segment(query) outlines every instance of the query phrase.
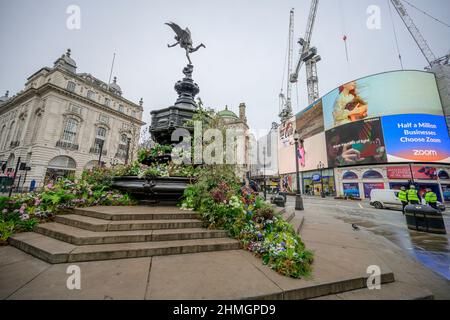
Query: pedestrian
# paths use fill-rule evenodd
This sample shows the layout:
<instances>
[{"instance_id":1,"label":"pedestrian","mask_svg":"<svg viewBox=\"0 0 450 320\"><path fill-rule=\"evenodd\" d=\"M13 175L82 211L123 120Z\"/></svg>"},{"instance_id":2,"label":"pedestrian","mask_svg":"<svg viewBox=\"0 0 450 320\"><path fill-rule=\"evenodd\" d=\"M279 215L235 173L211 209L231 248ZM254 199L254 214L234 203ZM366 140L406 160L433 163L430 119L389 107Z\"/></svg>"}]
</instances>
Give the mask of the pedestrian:
<instances>
[{"instance_id":1,"label":"pedestrian","mask_svg":"<svg viewBox=\"0 0 450 320\"><path fill-rule=\"evenodd\" d=\"M405 208L408 204L407 194L406 189L404 186L402 186L399 192L397 197L402 203L402 211L404 215L405 213Z\"/></svg>"},{"instance_id":2,"label":"pedestrian","mask_svg":"<svg viewBox=\"0 0 450 320\"><path fill-rule=\"evenodd\" d=\"M421 203L418 201L420 200L418 194L418 193L414 185L411 185L409 190L406 191L407 195L407 199L410 204L417 204Z\"/></svg>"},{"instance_id":3,"label":"pedestrian","mask_svg":"<svg viewBox=\"0 0 450 320\"><path fill-rule=\"evenodd\" d=\"M425 197L425 201L428 205L437 210L437 197L436 193L435 193L429 188L426 189Z\"/></svg>"}]
</instances>

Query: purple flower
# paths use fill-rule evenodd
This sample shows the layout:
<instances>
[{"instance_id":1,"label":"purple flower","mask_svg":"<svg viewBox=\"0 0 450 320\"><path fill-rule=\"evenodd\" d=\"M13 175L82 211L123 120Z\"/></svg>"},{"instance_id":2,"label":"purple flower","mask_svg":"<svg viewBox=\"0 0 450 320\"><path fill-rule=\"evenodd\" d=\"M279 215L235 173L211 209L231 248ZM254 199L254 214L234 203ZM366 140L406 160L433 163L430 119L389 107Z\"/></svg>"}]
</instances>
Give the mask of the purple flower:
<instances>
[{"instance_id":1,"label":"purple flower","mask_svg":"<svg viewBox=\"0 0 450 320\"><path fill-rule=\"evenodd\" d=\"M286 245L286 243L284 241L279 244L283 247L287 246Z\"/></svg>"}]
</instances>

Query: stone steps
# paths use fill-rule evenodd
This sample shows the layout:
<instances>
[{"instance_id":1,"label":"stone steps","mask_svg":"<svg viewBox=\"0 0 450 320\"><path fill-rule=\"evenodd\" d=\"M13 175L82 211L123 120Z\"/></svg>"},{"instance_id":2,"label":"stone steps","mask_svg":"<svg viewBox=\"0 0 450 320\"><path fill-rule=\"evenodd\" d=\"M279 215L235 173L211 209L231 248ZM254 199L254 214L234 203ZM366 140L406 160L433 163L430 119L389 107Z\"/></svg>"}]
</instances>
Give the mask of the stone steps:
<instances>
[{"instance_id":1,"label":"stone steps","mask_svg":"<svg viewBox=\"0 0 450 320\"><path fill-rule=\"evenodd\" d=\"M53 264L60 263L105 260L146 257L179 254L203 252L229 250L233 250L241 248L240 243L236 240L228 238L219 238L188 240L162 241L156 241L129 243L101 244L95 245L85 245L77 246L69 243L54 239L38 233L32 232L28 232L15 235L9 239L10 244L36 257Z\"/></svg>"},{"instance_id":2,"label":"stone steps","mask_svg":"<svg viewBox=\"0 0 450 320\"><path fill-rule=\"evenodd\" d=\"M202 228L202 221L195 219L179 219L157 220L124 220L114 221L95 218L74 214L70 214L68 215L62 215L54 217L56 222L78 228L96 232L115 231L145 230L166 229L198 228Z\"/></svg>"},{"instance_id":3,"label":"stone steps","mask_svg":"<svg viewBox=\"0 0 450 320\"><path fill-rule=\"evenodd\" d=\"M369 290L368 288L364 288L343 292L341 293L314 298L314 300L434 300L434 296L428 289L397 281L380 285L382 289L376 290Z\"/></svg>"},{"instance_id":4,"label":"stone steps","mask_svg":"<svg viewBox=\"0 0 450 320\"><path fill-rule=\"evenodd\" d=\"M199 219L200 215L196 212L184 211L174 207L149 207L142 206L138 207L115 207L111 210L109 207L77 208L73 210L74 214L100 219L116 221L131 220L158 220L181 219Z\"/></svg>"},{"instance_id":5,"label":"stone steps","mask_svg":"<svg viewBox=\"0 0 450 320\"><path fill-rule=\"evenodd\" d=\"M227 232L222 230L208 230L200 228L176 229L146 230L116 231L96 232L78 228L59 223L45 223L35 227L33 231L52 238L76 245L110 244L115 243L158 241L187 240L217 238L227 237Z\"/></svg>"}]
</instances>

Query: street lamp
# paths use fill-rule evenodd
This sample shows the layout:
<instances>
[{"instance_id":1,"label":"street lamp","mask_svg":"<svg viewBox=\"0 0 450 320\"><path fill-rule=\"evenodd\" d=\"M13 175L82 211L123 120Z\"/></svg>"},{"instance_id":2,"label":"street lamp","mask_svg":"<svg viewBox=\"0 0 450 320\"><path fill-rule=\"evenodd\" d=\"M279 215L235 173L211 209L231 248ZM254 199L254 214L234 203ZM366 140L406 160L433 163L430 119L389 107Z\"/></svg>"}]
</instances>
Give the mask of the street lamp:
<instances>
[{"instance_id":1,"label":"street lamp","mask_svg":"<svg viewBox=\"0 0 450 320\"><path fill-rule=\"evenodd\" d=\"M321 187L321 197L324 198L325 198L325 196L323 184L323 177L322 173L325 166L322 162L323 161L320 161L317 167L320 171Z\"/></svg>"},{"instance_id":2,"label":"street lamp","mask_svg":"<svg viewBox=\"0 0 450 320\"><path fill-rule=\"evenodd\" d=\"M266 179L266 172L265 168L266 166L265 158L266 154L266 148L264 145L263 150L263 164L264 172L263 170L264 187L264 200L267 200L267 196Z\"/></svg>"},{"instance_id":3,"label":"street lamp","mask_svg":"<svg viewBox=\"0 0 450 320\"><path fill-rule=\"evenodd\" d=\"M105 140L99 140L99 153L98 166L101 167L102 167L101 160L103 151L104 141Z\"/></svg>"},{"instance_id":4,"label":"street lamp","mask_svg":"<svg viewBox=\"0 0 450 320\"><path fill-rule=\"evenodd\" d=\"M127 145L126 154L125 165L129 164L128 163L129 157L129 151L130 147L131 139L130 137L127 137Z\"/></svg>"},{"instance_id":5,"label":"street lamp","mask_svg":"<svg viewBox=\"0 0 450 320\"><path fill-rule=\"evenodd\" d=\"M110 162L111 167L114 167L118 165L118 160L115 158L111 158L109 164Z\"/></svg>"},{"instance_id":6,"label":"street lamp","mask_svg":"<svg viewBox=\"0 0 450 320\"><path fill-rule=\"evenodd\" d=\"M300 136L296 130L294 134L295 148L295 157L297 181L297 192L295 200L295 210L304 210L303 201L301 194L300 185L300 176L299 172L298 155L298 148L300 137Z\"/></svg>"}]
</instances>

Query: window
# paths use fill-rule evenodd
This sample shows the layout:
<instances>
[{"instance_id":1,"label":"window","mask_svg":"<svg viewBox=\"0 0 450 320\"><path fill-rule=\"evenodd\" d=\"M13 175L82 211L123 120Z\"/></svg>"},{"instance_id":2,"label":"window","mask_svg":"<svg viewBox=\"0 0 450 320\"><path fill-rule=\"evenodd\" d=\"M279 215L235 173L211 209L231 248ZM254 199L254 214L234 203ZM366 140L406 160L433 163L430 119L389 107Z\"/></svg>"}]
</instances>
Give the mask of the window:
<instances>
[{"instance_id":1,"label":"window","mask_svg":"<svg viewBox=\"0 0 450 320\"><path fill-rule=\"evenodd\" d=\"M363 175L363 179L383 179L383 178L382 174L377 171L373 170L367 170Z\"/></svg>"},{"instance_id":2,"label":"window","mask_svg":"<svg viewBox=\"0 0 450 320\"><path fill-rule=\"evenodd\" d=\"M105 115L101 114L99 116L99 122L107 124L109 123L109 117Z\"/></svg>"},{"instance_id":3,"label":"window","mask_svg":"<svg viewBox=\"0 0 450 320\"><path fill-rule=\"evenodd\" d=\"M0 150L3 150L6 131L6 125L3 125L2 129L0 131Z\"/></svg>"},{"instance_id":4,"label":"window","mask_svg":"<svg viewBox=\"0 0 450 320\"><path fill-rule=\"evenodd\" d=\"M131 116L134 117L136 117L136 113L133 109L131 112Z\"/></svg>"},{"instance_id":5,"label":"window","mask_svg":"<svg viewBox=\"0 0 450 320\"><path fill-rule=\"evenodd\" d=\"M98 127L96 130L96 137L94 143L94 153L100 153L100 150L103 149L106 137L106 129L102 127Z\"/></svg>"},{"instance_id":6,"label":"window","mask_svg":"<svg viewBox=\"0 0 450 320\"><path fill-rule=\"evenodd\" d=\"M110 107L110 104L111 102L109 98L105 98L105 106Z\"/></svg>"},{"instance_id":7,"label":"window","mask_svg":"<svg viewBox=\"0 0 450 320\"><path fill-rule=\"evenodd\" d=\"M343 174L343 180L357 180L358 178L357 174L351 171L348 171Z\"/></svg>"},{"instance_id":8,"label":"window","mask_svg":"<svg viewBox=\"0 0 450 320\"><path fill-rule=\"evenodd\" d=\"M65 142L74 143L77 132L78 122L74 119L70 118L68 119L67 119L63 132L62 140Z\"/></svg>"},{"instance_id":9,"label":"window","mask_svg":"<svg viewBox=\"0 0 450 320\"><path fill-rule=\"evenodd\" d=\"M128 138L126 134L122 134L120 138L119 144L118 151L116 156L120 158L126 158L127 154L128 142Z\"/></svg>"},{"instance_id":10,"label":"window","mask_svg":"<svg viewBox=\"0 0 450 320\"><path fill-rule=\"evenodd\" d=\"M16 135L15 141L19 142L21 141L23 129L25 125L25 119L21 118L18 124Z\"/></svg>"},{"instance_id":11,"label":"window","mask_svg":"<svg viewBox=\"0 0 450 320\"><path fill-rule=\"evenodd\" d=\"M67 90L73 92L75 91L76 85L74 82L70 81L67 84Z\"/></svg>"},{"instance_id":12,"label":"window","mask_svg":"<svg viewBox=\"0 0 450 320\"><path fill-rule=\"evenodd\" d=\"M87 98L91 99L92 100L96 99L95 98L95 94L92 90L88 90L87 94Z\"/></svg>"},{"instance_id":13,"label":"window","mask_svg":"<svg viewBox=\"0 0 450 320\"><path fill-rule=\"evenodd\" d=\"M11 143L10 139L12 138L13 131L15 122L13 121L9 127L8 134L7 133L7 138L6 138L4 147L7 149L9 149L9 144Z\"/></svg>"},{"instance_id":14,"label":"window","mask_svg":"<svg viewBox=\"0 0 450 320\"><path fill-rule=\"evenodd\" d=\"M69 107L69 112L71 112L77 114L81 114L81 112L82 108L79 106L72 104Z\"/></svg>"},{"instance_id":15,"label":"window","mask_svg":"<svg viewBox=\"0 0 450 320\"><path fill-rule=\"evenodd\" d=\"M124 113L124 106L123 105L119 105L118 110L120 112Z\"/></svg>"}]
</instances>

